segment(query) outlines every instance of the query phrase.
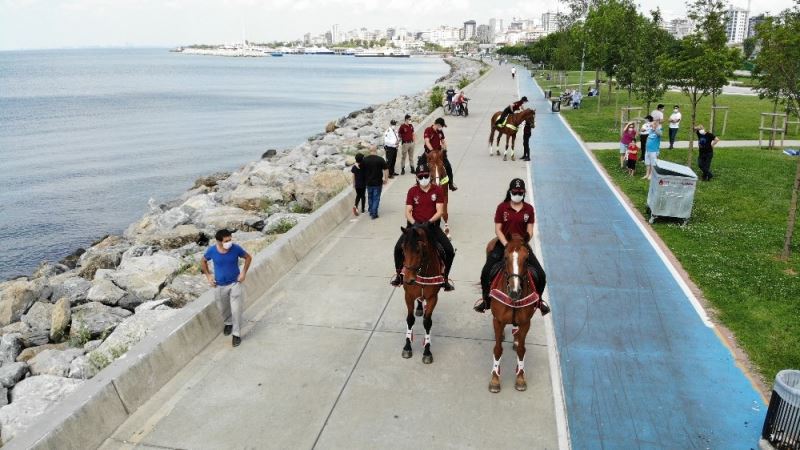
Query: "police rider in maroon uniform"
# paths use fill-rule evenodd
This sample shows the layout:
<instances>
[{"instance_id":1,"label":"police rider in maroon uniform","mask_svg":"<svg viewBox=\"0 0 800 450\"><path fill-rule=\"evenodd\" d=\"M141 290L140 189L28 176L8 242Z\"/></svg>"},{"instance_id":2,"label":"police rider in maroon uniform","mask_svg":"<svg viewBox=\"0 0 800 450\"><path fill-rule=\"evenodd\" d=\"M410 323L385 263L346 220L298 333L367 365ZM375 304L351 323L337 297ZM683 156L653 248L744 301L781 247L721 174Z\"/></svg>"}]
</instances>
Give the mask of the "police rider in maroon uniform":
<instances>
[{"instance_id":1,"label":"police rider in maroon uniform","mask_svg":"<svg viewBox=\"0 0 800 450\"><path fill-rule=\"evenodd\" d=\"M499 128L503 124L508 116L509 115L521 110L524 104L528 102L527 96L523 96L521 99L511 104L504 109L501 115L496 124Z\"/></svg>"}]
</instances>

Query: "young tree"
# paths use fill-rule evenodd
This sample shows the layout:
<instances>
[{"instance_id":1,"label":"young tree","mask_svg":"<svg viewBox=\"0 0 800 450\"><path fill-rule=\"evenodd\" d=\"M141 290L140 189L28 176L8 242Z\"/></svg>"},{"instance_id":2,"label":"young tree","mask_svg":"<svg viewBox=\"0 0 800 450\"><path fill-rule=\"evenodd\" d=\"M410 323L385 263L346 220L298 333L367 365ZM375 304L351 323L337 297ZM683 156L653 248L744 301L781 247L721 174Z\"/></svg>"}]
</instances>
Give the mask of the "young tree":
<instances>
[{"instance_id":1,"label":"young tree","mask_svg":"<svg viewBox=\"0 0 800 450\"><path fill-rule=\"evenodd\" d=\"M652 103L662 99L667 88L664 66L662 68L662 61L659 57L669 58L675 51L671 51L676 45L675 39L660 26L662 19L660 9L651 11L651 19L643 19L640 24L639 32L641 36L640 45L636 52L635 61L636 67L633 78L633 89L638 99L646 103L646 110L650 111Z\"/></svg>"},{"instance_id":2,"label":"young tree","mask_svg":"<svg viewBox=\"0 0 800 450\"><path fill-rule=\"evenodd\" d=\"M695 23L695 31L681 40L673 55L665 55L659 58L670 84L679 87L688 98L691 105L691 128L695 128L698 104L704 97L714 95L726 85L728 78L732 76L738 60L737 53L726 46L724 39L720 40L720 34L725 37L725 4L720 0L696 0L688 4L689 16ZM687 165L691 166L694 141L694 134L690 132L690 141L687 156Z\"/></svg>"}]
</instances>

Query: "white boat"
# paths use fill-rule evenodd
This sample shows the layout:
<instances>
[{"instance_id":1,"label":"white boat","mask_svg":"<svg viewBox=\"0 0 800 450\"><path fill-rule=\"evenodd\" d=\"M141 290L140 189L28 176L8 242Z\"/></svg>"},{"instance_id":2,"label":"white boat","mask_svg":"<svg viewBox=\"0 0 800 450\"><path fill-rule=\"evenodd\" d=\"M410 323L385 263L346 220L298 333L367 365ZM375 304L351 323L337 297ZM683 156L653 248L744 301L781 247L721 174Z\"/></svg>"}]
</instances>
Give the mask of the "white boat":
<instances>
[{"instance_id":1,"label":"white boat","mask_svg":"<svg viewBox=\"0 0 800 450\"><path fill-rule=\"evenodd\" d=\"M401 50L394 49L388 48L382 48L384 49L370 50L354 53L354 57L383 57L402 58L406 58L410 57L410 54Z\"/></svg>"},{"instance_id":2,"label":"white boat","mask_svg":"<svg viewBox=\"0 0 800 450\"><path fill-rule=\"evenodd\" d=\"M320 55L334 55L335 53L334 51L325 47L321 47L313 46L314 47L309 47L305 48L305 54Z\"/></svg>"}]
</instances>

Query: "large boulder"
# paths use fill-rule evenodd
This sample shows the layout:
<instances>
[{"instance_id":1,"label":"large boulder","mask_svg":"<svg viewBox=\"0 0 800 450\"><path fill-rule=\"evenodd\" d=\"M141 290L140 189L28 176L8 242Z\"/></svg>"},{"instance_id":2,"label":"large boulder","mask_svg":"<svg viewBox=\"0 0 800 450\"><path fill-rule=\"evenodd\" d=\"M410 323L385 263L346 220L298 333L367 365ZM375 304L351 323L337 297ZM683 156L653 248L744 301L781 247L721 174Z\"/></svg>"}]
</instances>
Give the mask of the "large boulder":
<instances>
[{"instance_id":1,"label":"large boulder","mask_svg":"<svg viewBox=\"0 0 800 450\"><path fill-rule=\"evenodd\" d=\"M78 274L82 277L91 280L98 269L112 269L117 267L121 261L122 255L130 245L123 237L111 235L105 238L98 243L88 249L85 253L81 255L78 265Z\"/></svg>"},{"instance_id":2,"label":"large boulder","mask_svg":"<svg viewBox=\"0 0 800 450\"><path fill-rule=\"evenodd\" d=\"M263 229L264 223L263 219L259 216L239 208L228 206L218 206L213 208L199 211L197 213L196 221L199 223L212 230L216 230L224 228L231 230L254 231L259 231Z\"/></svg>"},{"instance_id":3,"label":"large boulder","mask_svg":"<svg viewBox=\"0 0 800 450\"><path fill-rule=\"evenodd\" d=\"M71 315L70 336L81 338L88 340L109 333L125 318L131 315L131 312L123 308L106 306L98 302L91 302L86 304L72 308Z\"/></svg>"},{"instance_id":4,"label":"large boulder","mask_svg":"<svg viewBox=\"0 0 800 450\"><path fill-rule=\"evenodd\" d=\"M42 375L27 378L19 382L12 390L10 396L13 403L0 408L0 426L3 444L7 443L18 434L27 430L39 416L48 410L59 401L75 390L81 384L80 380L72 379L49 375Z\"/></svg>"},{"instance_id":5,"label":"large boulder","mask_svg":"<svg viewBox=\"0 0 800 450\"><path fill-rule=\"evenodd\" d=\"M20 353L16 359L17 362L27 362L34 357L43 351L52 349L57 350L64 350L68 348L68 345L65 341L64 343L52 344L46 344L38 346L26 348Z\"/></svg>"},{"instance_id":6,"label":"large boulder","mask_svg":"<svg viewBox=\"0 0 800 450\"><path fill-rule=\"evenodd\" d=\"M48 343L49 339L48 329L36 328L32 327L23 321L20 321L2 328L2 335L10 334L14 334L18 336L23 347L24 348L46 344Z\"/></svg>"},{"instance_id":7,"label":"large boulder","mask_svg":"<svg viewBox=\"0 0 800 450\"><path fill-rule=\"evenodd\" d=\"M24 378L28 371L28 365L23 362L15 362L11 363L4 363L0 369L0 386L7 388L11 388Z\"/></svg>"},{"instance_id":8,"label":"large boulder","mask_svg":"<svg viewBox=\"0 0 800 450\"><path fill-rule=\"evenodd\" d=\"M178 248L190 243L196 242L200 236L200 231L195 225L189 224L183 224L170 229L163 229L154 233L141 235L137 238L137 242L145 244L155 245L165 249L173 249Z\"/></svg>"},{"instance_id":9,"label":"large boulder","mask_svg":"<svg viewBox=\"0 0 800 450\"><path fill-rule=\"evenodd\" d=\"M28 311L27 313L22 316L22 322L26 323L30 328L39 330L49 332L51 325L52 312L54 307L54 304L40 302L36 302Z\"/></svg>"},{"instance_id":10,"label":"large boulder","mask_svg":"<svg viewBox=\"0 0 800 450\"><path fill-rule=\"evenodd\" d=\"M95 280L92 287L87 294L87 300L91 302L99 302L108 305L115 306L127 293L111 281L106 279L102 279L100 280Z\"/></svg>"},{"instance_id":11,"label":"large boulder","mask_svg":"<svg viewBox=\"0 0 800 450\"><path fill-rule=\"evenodd\" d=\"M229 177L232 174L229 172L218 172L213 174L201 177L196 180L194 184L194 188L197 188L201 186L205 186L209 188L213 188L217 185L219 181L223 180Z\"/></svg>"},{"instance_id":12,"label":"large boulder","mask_svg":"<svg viewBox=\"0 0 800 450\"><path fill-rule=\"evenodd\" d=\"M14 333L3 335L0 339L0 362L2 364L15 362L23 347L22 341L20 334Z\"/></svg>"},{"instance_id":13,"label":"large boulder","mask_svg":"<svg viewBox=\"0 0 800 450\"><path fill-rule=\"evenodd\" d=\"M49 349L41 352L27 362L32 375L54 375L62 377L68 377L71 362L76 358L84 354L82 347L63 350Z\"/></svg>"},{"instance_id":14,"label":"large boulder","mask_svg":"<svg viewBox=\"0 0 800 450\"><path fill-rule=\"evenodd\" d=\"M180 260L174 257L159 253L149 256L144 256L124 259L118 270L111 275L115 284L125 290L144 300L149 300L154 298L173 275L181 266Z\"/></svg>"},{"instance_id":15,"label":"large boulder","mask_svg":"<svg viewBox=\"0 0 800 450\"><path fill-rule=\"evenodd\" d=\"M86 301L86 297L88 292L91 287L91 282L81 277L74 274L74 272L69 272L50 279L50 283L53 289L52 299L68 298L72 305L80 304Z\"/></svg>"},{"instance_id":16,"label":"large boulder","mask_svg":"<svg viewBox=\"0 0 800 450\"><path fill-rule=\"evenodd\" d=\"M295 197L301 207L309 210L313 210L318 208L349 185L350 181L349 177L342 171L336 170L330 170L316 173L312 176L310 182L302 184L296 186Z\"/></svg>"},{"instance_id":17,"label":"large boulder","mask_svg":"<svg viewBox=\"0 0 800 450\"><path fill-rule=\"evenodd\" d=\"M169 304L174 307L182 307L186 304L193 301L205 292L210 289L208 282L204 275L189 275L183 274L178 276L166 287L165 287L159 295L160 298L165 298L169 299Z\"/></svg>"},{"instance_id":18,"label":"large boulder","mask_svg":"<svg viewBox=\"0 0 800 450\"><path fill-rule=\"evenodd\" d=\"M256 211L262 211L270 205L283 200L283 196L280 189L267 186L241 184L235 189L225 194L223 200L227 203L245 210Z\"/></svg>"},{"instance_id":19,"label":"large boulder","mask_svg":"<svg viewBox=\"0 0 800 450\"><path fill-rule=\"evenodd\" d=\"M287 223L293 226L300 222L308 216L308 214L292 213L278 213L272 215L268 218L263 232L269 234L276 232L278 228L284 227Z\"/></svg>"},{"instance_id":20,"label":"large boulder","mask_svg":"<svg viewBox=\"0 0 800 450\"><path fill-rule=\"evenodd\" d=\"M55 342L61 341L67 334L67 330L71 321L71 312L70 303L67 298L62 298L55 302L51 315L50 339Z\"/></svg>"},{"instance_id":21,"label":"large boulder","mask_svg":"<svg viewBox=\"0 0 800 450\"><path fill-rule=\"evenodd\" d=\"M37 300L37 295L32 282L20 279L2 283L0 283L0 326L8 325L19 320L33 304Z\"/></svg>"}]
</instances>

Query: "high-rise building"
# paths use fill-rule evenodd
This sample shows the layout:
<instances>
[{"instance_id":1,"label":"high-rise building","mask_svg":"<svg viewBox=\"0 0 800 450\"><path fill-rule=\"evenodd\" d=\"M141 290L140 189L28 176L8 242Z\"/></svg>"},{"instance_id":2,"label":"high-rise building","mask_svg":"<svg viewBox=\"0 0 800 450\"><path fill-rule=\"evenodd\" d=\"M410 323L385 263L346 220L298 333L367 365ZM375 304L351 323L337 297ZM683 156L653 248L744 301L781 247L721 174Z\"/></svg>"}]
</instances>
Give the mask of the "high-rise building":
<instances>
[{"instance_id":1,"label":"high-rise building","mask_svg":"<svg viewBox=\"0 0 800 450\"><path fill-rule=\"evenodd\" d=\"M464 21L464 35L463 39L468 40L476 37L476 31L477 33L476 24L475 20Z\"/></svg>"},{"instance_id":2,"label":"high-rise building","mask_svg":"<svg viewBox=\"0 0 800 450\"><path fill-rule=\"evenodd\" d=\"M662 26L668 32L677 39L681 39L686 36L690 34L694 31L694 25L693 21L687 18L676 18L666 22L664 22Z\"/></svg>"},{"instance_id":3,"label":"high-rise building","mask_svg":"<svg viewBox=\"0 0 800 450\"><path fill-rule=\"evenodd\" d=\"M484 44L493 43L494 34L492 29L491 29L490 25L486 25L482 24L477 27L477 33L476 35L478 42Z\"/></svg>"},{"instance_id":4,"label":"high-rise building","mask_svg":"<svg viewBox=\"0 0 800 450\"><path fill-rule=\"evenodd\" d=\"M331 43L335 45L336 44L340 43L343 39L342 40L342 35L339 29L339 24L334 24L331 29Z\"/></svg>"},{"instance_id":5,"label":"high-rise building","mask_svg":"<svg viewBox=\"0 0 800 450\"><path fill-rule=\"evenodd\" d=\"M756 16L749 18L748 23L748 30L747 37L754 37L757 31L757 26L764 21L767 17L764 13Z\"/></svg>"},{"instance_id":6,"label":"high-rise building","mask_svg":"<svg viewBox=\"0 0 800 450\"><path fill-rule=\"evenodd\" d=\"M745 9L731 6L727 12L727 35L729 44L741 44L748 35L748 11Z\"/></svg>"},{"instance_id":7,"label":"high-rise building","mask_svg":"<svg viewBox=\"0 0 800 450\"><path fill-rule=\"evenodd\" d=\"M559 27L560 13L556 13L548 11L548 12L542 14L541 19L541 27L546 34L552 33L558 31Z\"/></svg>"}]
</instances>

